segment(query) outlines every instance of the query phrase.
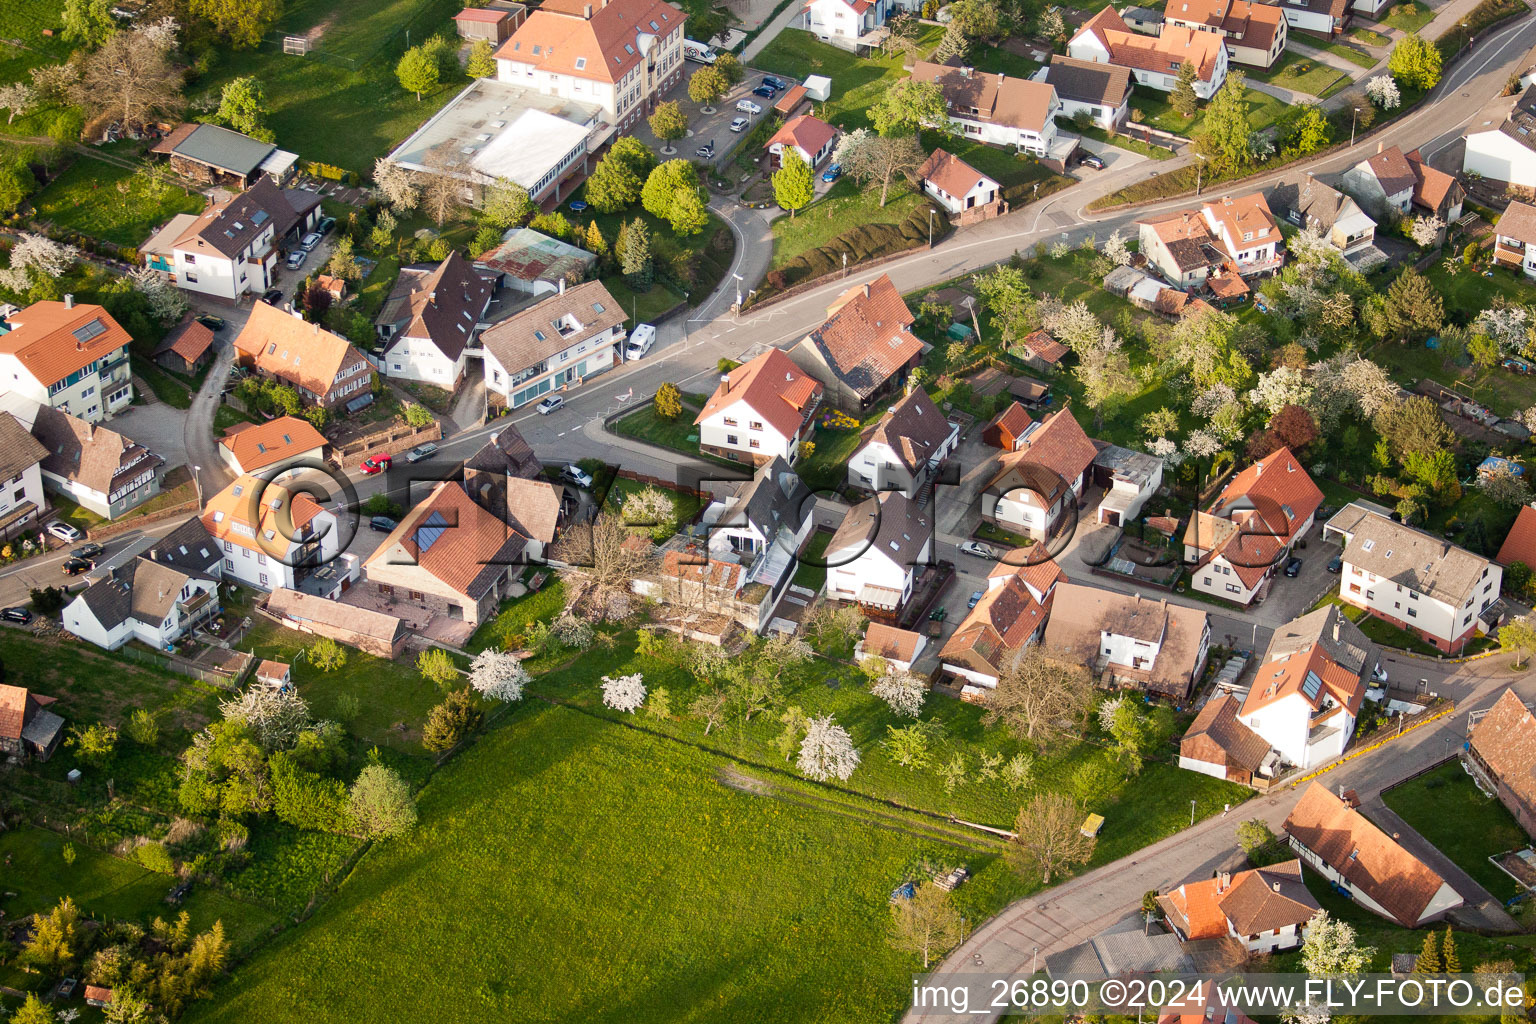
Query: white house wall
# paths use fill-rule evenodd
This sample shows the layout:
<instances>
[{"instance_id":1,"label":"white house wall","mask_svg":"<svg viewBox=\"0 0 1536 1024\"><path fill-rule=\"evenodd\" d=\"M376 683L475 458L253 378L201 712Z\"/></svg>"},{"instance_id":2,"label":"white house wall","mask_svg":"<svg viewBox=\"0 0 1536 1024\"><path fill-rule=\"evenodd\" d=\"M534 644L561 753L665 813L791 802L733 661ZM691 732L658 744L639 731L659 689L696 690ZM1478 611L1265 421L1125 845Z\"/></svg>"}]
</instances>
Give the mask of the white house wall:
<instances>
[{"instance_id":1,"label":"white house wall","mask_svg":"<svg viewBox=\"0 0 1536 1024\"><path fill-rule=\"evenodd\" d=\"M1529 188L1536 187L1536 153L1499 130L1467 134L1463 166L1464 172Z\"/></svg>"}]
</instances>

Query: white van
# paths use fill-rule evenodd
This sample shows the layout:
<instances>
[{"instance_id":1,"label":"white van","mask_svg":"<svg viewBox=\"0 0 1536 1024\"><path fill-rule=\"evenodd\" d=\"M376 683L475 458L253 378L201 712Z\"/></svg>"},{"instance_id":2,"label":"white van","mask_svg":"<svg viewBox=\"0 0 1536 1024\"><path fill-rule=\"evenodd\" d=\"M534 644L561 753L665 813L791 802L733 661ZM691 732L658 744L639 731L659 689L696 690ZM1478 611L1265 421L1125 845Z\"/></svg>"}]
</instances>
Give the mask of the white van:
<instances>
[{"instance_id":1,"label":"white van","mask_svg":"<svg viewBox=\"0 0 1536 1024\"><path fill-rule=\"evenodd\" d=\"M711 65L716 62L717 56L708 45L686 38L683 43L684 59Z\"/></svg>"},{"instance_id":2,"label":"white van","mask_svg":"<svg viewBox=\"0 0 1536 1024\"><path fill-rule=\"evenodd\" d=\"M656 337L656 329L653 325L644 323L636 326L629 337L625 352L625 361L633 361L639 359L645 355L654 344Z\"/></svg>"}]
</instances>

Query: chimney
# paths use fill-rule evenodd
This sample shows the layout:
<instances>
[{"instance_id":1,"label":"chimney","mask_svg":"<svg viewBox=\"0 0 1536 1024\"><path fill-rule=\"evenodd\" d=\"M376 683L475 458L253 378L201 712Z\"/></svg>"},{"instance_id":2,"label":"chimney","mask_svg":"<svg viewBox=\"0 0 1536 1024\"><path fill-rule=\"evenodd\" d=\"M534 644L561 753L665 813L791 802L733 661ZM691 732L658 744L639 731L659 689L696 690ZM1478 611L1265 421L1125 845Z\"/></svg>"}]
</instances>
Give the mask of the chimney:
<instances>
[{"instance_id":1,"label":"chimney","mask_svg":"<svg viewBox=\"0 0 1536 1024\"><path fill-rule=\"evenodd\" d=\"M1333 625L1333 638L1336 643L1340 641L1340 631L1341 629L1339 619L1341 616L1336 615Z\"/></svg>"},{"instance_id":2,"label":"chimney","mask_svg":"<svg viewBox=\"0 0 1536 1024\"><path fill-rule=\"evenodd\" d=\"M1378 141L1377 150L1378 155L1383 152L1383 141Z\"/></svg>"},{"instance_id":3,"label":"chimney","mask_svg":"<svg viewBox=\"0 0 1536 1024\"><path fill-rule=\"evenodd\" d=\"M1223 870L1218 877L1218 893L1225 892L1230 886L1231 877L1230 872Z\"/></svg>"},{"instance_id":4,"label":"chimney","mask_svg":"<svg viewBox=\"0 0 1536 1024\"><path fill-rule=\"evenodd\" d=\"M1281 884L1277 881L1272 884L1273 891L1277 893L1280 892Z\"/></svg>"},{"instance_id":5,"label":"chimney","mask_svg":"<svg viewBox=\"0 0 1536 1024\"><path fill-rule=\"evenodd\" d=\"M74 297L72 293L65 293L63 300L65 309L70 309L74 308Z\"/></svg>"},{"instance_id":6,"label":"chimney","mask_svg":"<svg viewBox=\"0 0 1536 1024\"><path fill-rule=\"evenodd\" d=\"M566 287L566 283L563 276L559 282L559 294L564 294Z\"/></svg>"},{"instance_id":7,"label":"chimney","mask_svg":"<svg viewBox=\"0 0 1536 1024\"><path fill-rule=\"evenodd\" d=\"M583 14L584 19L589 20L593 17L593 9L592 4L589 3L584 5Z\"/></svg>"},{"instance_id":8,"label":"chimney","mask_svg":"<svg viewBox=\"0 0 1536 1024\"><path fill-rule=\"evenodd\" d=\"M863 287L865 297L868 298L871 296L871 287L870 283L865 283Z\"/></svg>"}]
</instances>

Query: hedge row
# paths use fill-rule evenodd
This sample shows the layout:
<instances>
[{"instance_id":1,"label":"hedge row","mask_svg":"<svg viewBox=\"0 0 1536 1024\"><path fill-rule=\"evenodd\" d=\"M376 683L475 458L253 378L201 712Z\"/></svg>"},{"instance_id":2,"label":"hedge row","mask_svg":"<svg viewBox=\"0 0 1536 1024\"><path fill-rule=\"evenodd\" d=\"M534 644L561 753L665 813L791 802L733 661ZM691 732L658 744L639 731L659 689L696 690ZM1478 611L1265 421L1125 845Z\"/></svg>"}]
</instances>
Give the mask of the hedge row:
<instances>
[{"instance_id":1,"label":"hedge row","mask_svg":"<svg viewBox=\"0 0 1536 1024\"><path fill-rule=\"evenodd\" d=\"M802 253L777 270L771 271L765 279L768 291L777 292L843 269L843 254L847 253L849 266L926 244L929 236L928 206L917 206L900 224L881 223L861 225L838 236L829 243ZM933 221L933 236L935 243L951 230L946 219L935 217Z\"/></svg>"}]
</instances>

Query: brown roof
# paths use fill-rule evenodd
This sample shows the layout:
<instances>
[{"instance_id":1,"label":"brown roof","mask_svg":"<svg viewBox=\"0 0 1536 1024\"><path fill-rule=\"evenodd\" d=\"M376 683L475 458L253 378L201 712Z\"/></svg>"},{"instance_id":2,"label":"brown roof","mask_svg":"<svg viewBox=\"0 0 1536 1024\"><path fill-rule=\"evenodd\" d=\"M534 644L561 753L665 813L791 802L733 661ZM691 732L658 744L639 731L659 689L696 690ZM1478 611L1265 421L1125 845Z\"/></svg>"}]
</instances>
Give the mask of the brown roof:
<instances>
[{"instance_id":1,"label":"brown roof","mask_svg":"<svg viewBox=\"0 0 1536 1024\"><path fill-rule=\"evenodd\" d=\"M105 495L111 495L118 487L152 467L165 464L162 457L123 435L98 424L93 424L46 406L38 406L31 432L47 453L41 463L43 471L72 481Z\"/></svg>"},{"instance_id":2,"label":"brown roof","mask_svg":"<svg viewBox=\"0 0 1536 1024\"><path fill-rule=\"evenodd\" d=\"M528 308L496 323L481 333L481 343L507 373L511 375L623 323L626 318L622 309L600 281L590 281L551 295ZM581 327L572 333L564 335L554 325L572 318Z\"/></svg>"},{"instance_id":3,"label":"brown roof","mask_svg":"<svg viewBox=\"0 0 1536 1024\"><path fill-rule=\"evenodd\" d=\"M322 400L331 392L340 373L368 360L350 342L315 323L309 323L294 314L283 311L263 301L256 301L245 326L235 340L235 348L242 357L251 359L260 370L301 388Z\"/></svg>"},{"instance_id":4,"label":"brown roof","mask_svg":"<svg viewBox=\"0 0 1536 1024\"><path fill-rule=\"evenodd\" d=\"M1000 675L1008 658L1022 647L1047 620L1054 597L1048 593L1045 603L1039 602L1020 576L1011 574L1001 585L989 587L975 607L970 610L940 652L941 659L989 675Z\"/></svg>"},{"instance_id":5,"label":"brown roof","mask_svg":"<svg viewBox=\"0 0 1536 1024\"><path fill-rule=\"evenodd\" d=\"M1390 196L1412 190L1416 184L1416 177L1403 152L1399 147L1394 145L1368 158L1365 162L1378 181L1386 195Z\"/></svg>"},{"instance_id":6,"label":"brown roof","mask_svg":"<svg viewBox=\"0 0 1536 1024\"><path fill-rule=\"evenodd\" d=\"M47 448L35 437L10 413L0 413L0 480L9 480L42 461L49 453Z\"/></svg>"},{"instance_id":7,"label":"brown roof","mask_svg":"<svg viewBox=\"0 0 1536 1024\"><path fill-rule=\"evenodd\" d=\"M1255 587L1274 566L1282 550L1319 509L1324 496L1289 449L1283 447L1244 469L1229 481L1210 509L1212 515L1240 526L1239 530L1221 531L1207 518L1193 516L1190 526L1197 543L1191 545L1209 551L1208 558L1223 556L1248 588ZM1208 530L1206 539L1198 535Z\"/></svg>"},{"instance_id":8,"label":"brown roof","mask_svg":"<svg viewBox=\"0 0 1536 1024\"><path fill-rule=\"evenodd\" d=\"M801 115L788 120L769 140L767 145L780 144L789 144L797 147L813 157L832 139L837 135L837 128L811 115Z\"/></svg>"},{"instance_id":9,"label":"brown roof","mask_svg":"<svg viewBox=\"0 0 1536 1024\"><path fill-rule=\"evenodd\" d=\"M1122 66L1082 60L1063 55L1053 55L1046 71L1048 81L1056 90L1059 99L1117 108L1126 98L1131 89L1130 69Z\"/></svg>"},{"instance_id":10,"label":"brown roof","mask_svg":"<svg viewBox=\"0 0 1536 1024\"><path fill-rule=\"evenodd\" d=\"M1234 875L1230 886L1219 898L1218 905L1221 912L1239 935L1254 936L1269 933L1285 927L1306 925L1322 908L1304 885L1301 861L1295 859Z\"/></svg>"},{"instance_id":11,"label":"brown roof","mask_svg":"<svg viewBox=\"0 0 1536 1024\"><path fill-rule=\"evenodd\" d=\"M310 621L393 643L401 638L406 631L405 624L397 617L362 607L331 600L285 588L278 588L266 598L266 608L274 614L302 622Z\"/></svg>"},{"instance_id":12,"label":"brown roof","mask_svg":"<svg viewBox=\"0 0 1536 1024\"><path fill-rule=\"evenodd\" d=\"M1209 763L1217 763L1252 774L1257 772L1270 748L1269 743L1237 719L1239 703L1232 695L1222 695L1207 702L1182 738L1180 748L1183 756Z\"/></svg>"},{"instance_id":13,"label":"brown roof","mask_svg":"<svg viewBox=\"0 0 1536 1024\"><path fill-rule=\"evenodd\" d=\"M800 428L808 412L824 390L820 383L799 369L781 349L770 348L759 356L731 370L719 384L694 421L697 425L707 418L738 403L744 403L786 437L793 437Z\"/></svg>"},{"instance_id":14,"label":"brown roof","mask_svg":"<svg viewBox=\"0 0 1536 1024\"><path fill-rule=\"evenodd\" d=\"M1016 577L1023 581L1037 598L1048 602L1048 596L1057 583L1065 582L1068 578L1057 562L1044 550L1044 546L1034 546L1029 548L1017 548L1003 554L988 575L989 581L1001 577Z\"/></svg>"},{"instance_id":15,"label":"brown roof","mask_svg":"<svg viewBox=\"0 0 1536 1024\"><path fill-rule=\"evenodd\" d=\"M1517 517L1501 546L1495 560L1500 564L1507 567L1518 561L1529 567L1536 567L1536 508L1527 505L1521 507Z\"/></svg>"},{"instance_id":16,"label":"brown roof","mask_svg":"<svg viewBox=\"0 0 1536 1024\"><path fill-rule=\"evenodd\" d=\"M795 84L774 105L775 111L786 115L794 111L805 98L808 92L804 85Z\"/></svg>"},{"instance_id":17,"label":"brown roof","mask_svg":"<svg viewBox=\"0 0 1536 1024\"><path fill-rule=\"evenodd\" d=\"M1226 239L1235 249L1262 243L1267 240L1279 241L1280 233L1263 193L1257 192L1235 198L1224 197L1216 202L1203 204L1203 214L1225 230ZM1253 238L1244 240L1245 234L1251 234ZM1234 252L1228 252L1229 256L1236 256Z\"/></svg>"},{"instance_id":18,"label":"brown roof","mask_svg":"<svg viewBox=\"0 0 1536 1024\"><path fill-rule=\"evenodd\" d=\"M874 281L848 289L828 306L828 319L807 337L838 379L864 399L873 394L921 352L923 342L910 330L915 320L888 274L883 274Z\"/></svg>"},{"instance_id":19,"label":"brown roof","mask_svg":"<svg viewBox=\"0 0 1536 1024\"><path fill-rule=\"evenodd\" d=\"M1022 339L1021 344L1032 356L1050 364L1056 364L1071 351L1068 347L1054 339L1045 330L1035 330Z\"/></svg>"},{"instance_id":20,"label":"brown roof","mask_svg":"<svg viewBox=\"0 0 1536 1024\"><path fill-rule=\"evenodd\" d=\"M505 490L509 524L524 536L547 543L554 542L564 488L559 484L508 476Z\"/></svg>"},{"instance_id":21,"label":"brown roof","mask_svg":"<svg viewBox=\"0 0 1536 1024\"><path fill-rule=\"evenodd\" d=\"M1285 821L1284 831L1340 874L1352 886L1361 890L1404 927L1415 928L1430 902L1445 883L1441 877L1324 786L1313 781Z\"/></svg>"},{"instance_id":22,"label":"brown roof","mask_svg":"<svg viewBox=\"0 0 1536 1024\"><path fill-rule=\"evenodd\" d=\"M687 15L678 8L661 0L549 0L536 10L496 52L497 59L530 64L544 72L615 84L644 61L651 42L643 36L665 37L682 26ZM590 18L582 16L586 10L592 11Z\"/></svg>"},{"instance_id":23,"label":"brown roof","mask_svg":"<svg viewBox=\"0 0 1536 1024\"><path fill-rule=\"evenodd\" d=\"M1536 206L1512 199L1498 220L1496 226L1498 235L1513 238L1526 244L1536 244Z\"/></svg>"},{"instance_id":24,"label":"brown roof","mask_svg":"<svg viewBox=\"0 0 1536 1024\"><path fill-rule=\"evenodd\" d=\"M261 681L271 680L276 681L282 680L290 672L290 664L282 663L267 659L263 659L259 664L255 673L256 678Z\"/></svg>"},{"instance_id":25,"label":"brown roof","mask_svg":"<svg viewBox=\"0 0 1536 1024\"><path fill-rule=\"evenodd\" d=\"M661 565L662 574L708 586L727 590L733 593L739 588L743 566L738 563L711 558L705 552L694 550L683 551L671 550L663 554Z\"/></svg>"},{"instance_id":26,"label":"brown roof","mask_svg":"<svg viewBox=\"0 0 1536 1024\"><path fill-rule=\"evenodd\" d=\"M1371 675L1379 660L1379 652L1361 630L1344 616L1338 606L1330 604L1306 614L1276 629L1240 710L1246 716L1290 696L1299 695L1311 707L1312 725L1329 716L1320 709L1328 698L1357 716Z\"/></svg>"},{"instance_id":27,"label":"brown roof","mask_svg":"<svg viewBox=\"0 0 1536 1024\"><path fill-rule=\"evenodd\" d=\"M1016 441L1028 428L1034 421L1019 402L1014 401L996 417L989 426L995 426L1006 432Z\"/></svg>"},{"instance_id":28,"label":"brown roof","mask_svg":"<svg viewBox=\"0 0 1536 1024\"><path fill-rule=\"evenodd\" d=\"M1090 466L1097 454L1097 450L1069 409L1063 408L1042 420L1036 428L1025 435L1022 448L1017 455L1021 460L1044 466L1057 474L1070 485Z\"/></svg>"},{"instance_id":29,"label":"brown roof","mask_svg":"<svg viewBox=\"0 0 1536 1024\"><path fill-rule=\"evenodd\" d=\"M1191 22L1214 29L1219 28L1243 46L1268 51L1285 17L1279 7L1261 3L1252 3L1247 0L1173 0L1164 10L1165 19L1174 22Z\"/></svg>"},{"instance_id":30,"label":"brown roof","mask_svg":"<svg viewBox=\"0 0 1536 1024\"><path fill-rule=\"evenodd\" d=\"M327 442L323 435L307 421L296 417L284 416L262 424L241 426L220 439L219 443L232 453L243 472L250 473L301 453L323 448Z\"/></svg>"},{"instance_id":31,"label":"brown roof","mask_svg":"<svg viewBox=\"0 0 1536 1024\"><path fill-rule=\"evenodd\" d=\"M1536 808L1536 721L1513 689L1505 690L1492 708L1472 729L1470 740L1472 748L1498 780L1504 784L1526 808Z\"/></svg>"},{"instance_id":32,"label":"brown roof","mask_svg":"<svg viewBox=\"0 0 1536 1024\"><path fill-rule=\"evenodd\" d=\"M855 558L862 558L865 553L877 551L899 566L914 567L934 533L933 519L918 503L898 491L884 491L853 507L845 516L826 548L827 558L838 552L853 551ZM849 564L841 559L835 565Z\"/></svg>"},{"instance_id":33,"label":"brown roof","mask_svg":"<svg viewBox=\"0 0 1536 1024\"><path fill-rule=\"evenodd\" d=\"M364 565L370 578L388 582L391 567L402 564L418 566L457 592L479 600L521 555L525 539L494 515L474 503L459 483L452 481L441 481L426 500L412 508ZM404 549L404 560L395 555L396 548Z\"/></svg>"},{"instance_id":34,"label":"brown roof","mask_svg":"<svg viewBox=\"0 0 1536 1024\"><path fill-rule=\"evenodd\" d=\"M11 330L0 337L0 354L13 355L41 385L49 386L129 345L132 337L101 306L92 304L67 305L61 301L44 301L35 303L6 319Z\"/></svg>"},{"instance_id":35,"label":"brown roof","mask_svg":"<svg viewBox=\"0 0 1536 1024\"><path fill-rule=\"evenodd\" d=\"M1161 643L1152 665L1138 670L1116 664L1115 675L1140 682L1150 690L1180 698L1187 694L1201 653L1201 641L1207 631L1207 614L1203 611L1135 595L1127 595L1078 584L1064 583L1057 585L1055 601L1044 639L1047 649L1086 665L1095 665L1100 657L1100 642L1103 632Z\"/></svg>"},{"instance_id":36,"label":"brown roof","mask_svg":"<svg viewBox=\"0 0 1536 1024\"><path fill-rule=\"evenodd\" d=\"M542 464L516 426L508 422L466 461L464 467L465 471L481 471L506 474L530 479L539 476L542 470Z\"/></svg>"},{"instance_id":37,"label":"brown roof","mask_svg":"<svg viewBox=\"0 0 1536 1024\"><path fill-rule=\"evenodd\" d=\"M927 462L949 437L953 427L922 388L916 388L894 405L861 437L860 449L872 442L880 442L891 448L908 471L915 473Z\"/></svg>"},{"instance_id":38,"label":"brown roof","mask_svg":"<svg viewBox=\"0 0 1536 1024\"><path fill-rule=\"evenodd\" d=\"M1050 84L978 71L967 67L958 68L919 60L912 69L911 78L915 81L937 83L941 88L952 116L984 121L1035 132L1043 132L1056 91Z\"/></svg>"},{"instance_id":39,"label":"brown roof","mask_svg":"<svg viewBox=\"0 0 1536 1024\"><path fill-rule=\"evenodd\" d=\"M319 194L297 189L281 189L266 175L260 175L246 191L237 194L222 203L213 203L194 219L175 241L173 247L196 255L205 249L229 258L237 257L271 225L274 239L281 239L302 217L321 204Z\"/></svg>"},{"instance_id":40,"label":"brown roof","mask_svg":"<svg viewBox=\"0 0 1536 1024\"><path fill-rule=\"evenodd\" d=\"M1463 198L1465 191L1456 177L1431 166L1423 159L1419 150L1415 149L1404 156L1415 176L1413 202L1433 210L1439 210L1448 198L1460 193Z\"/></svg>"},{"instance_id":41,"label":"brown roof","mask_svg":"<svg viewBox=\"0 0 1536 1024\"><path fill-rule=\"evenodd\" d=\"M384 307L393 310L392 322L400 326L396 337L429 340L449 361L456 361L467 346L491 296L492 287L456 249L436 267L402 268Z\"/></svg>"},{"instance_id":42,"label":"brown roof","mask_svg":"<svg viewBox=\"0 0 1536 1024\"><path fill-rule=\"evenodd\" d=\"M28 691L24 688L0 683L0 737L16 740L21 738L29 704Z\"/></svg>"},{"instance_id":43,"label":"brown roof","mask_svg":"<svg viewBox=\"0 0 1536 1024\"><path fill-rule=\"evenodd\" d=\"M214 335L211 329L195 320L188 317L166 334L164 338L154 351L153 355L157 357L168 352L174 352L188 364L194 363L206 353L213 343Z\"/></svg>"},{"instance_id":44,"label":"brown roof","mask_svg":"<svg viewBox=\"0 0 1536 1024\"><path fill-rule=\"evenodd\" d=\"M917 173L919 179L930 181L945 193L957 198L962 198L979 185L991 182L995 188L996 183L959 158L938 147L928 157Z\"/></svg>"},{"instance_id":45,"label":"brown roof","mask_svg":"<svg viewBox=\"0 0 1536 1024\"><path fill-rule=\"evenodd\" d=\"M167 155L175 151L200 125L194 122L186 122L178 125L169 133L149 148L149 152L159 155Z\"/></svg>"},{"instance_id":46,"label":"brown roof","mask_svg":"<svg viewBox=\"0 0 1536 1024\"><path fill-rule=\"evenodd\" d=\"M863 651L867 654L909 663L914 660L919 645L924 642L924 637L918 633L877 622L869 622L863 640Z\"/></svg>"},{"instance_id":47,"label":"brown roof","mask_svg":"<svg viewBox=\"0 0 1536 1024\"><path fill-rule=\"evenodd\" d=\"M1166 74L1176 71L1181 63L1192 63L1196 67L1198 79L1203 82L1211 82L1223 40L1213 33L1193 30L1182 26L1165 24L1160 35L1154 37L1133 32L1111 7L1106 7L1082 26L1073 38L1089 32L1095 35L1109 52L1111 63L1129 68Z\"/></svg>"},{"instance_id":48,"label":"brown roof","mask_svg":"<svg viewBox=\"0 0 1536 1024\"><path fill-rule=\"evenodd\" d=\"M1157 238L1166 246L1180 272L1218 264L1227 256L1220 250L1218 241L1201 215L1190 209L1172 212L1137 224L1149 226Z\"/></svg>"}]
</instances>

